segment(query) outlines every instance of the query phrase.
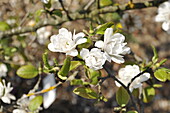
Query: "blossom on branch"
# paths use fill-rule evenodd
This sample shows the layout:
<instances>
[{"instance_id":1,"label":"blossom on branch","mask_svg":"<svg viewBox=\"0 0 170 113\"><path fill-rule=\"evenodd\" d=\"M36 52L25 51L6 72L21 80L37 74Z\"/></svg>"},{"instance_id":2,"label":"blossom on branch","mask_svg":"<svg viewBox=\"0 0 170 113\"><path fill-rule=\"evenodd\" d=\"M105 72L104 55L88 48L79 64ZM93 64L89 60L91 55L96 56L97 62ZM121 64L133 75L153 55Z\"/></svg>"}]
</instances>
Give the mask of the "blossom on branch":
<instances>
[{"instance_id":1,"label":"blossom on branch","mask_svg":"<svg viewBox=\"0 0 170 113\"><path fill-rule=\"evenodd\" d=\"M80 56L84 59L82 60L85 60L86 65L90 68L96 70L102 69L105 62L106 61L106 57L102 51L101 53L101 50L97 48L90 49L92 50L90 51L87 49L83 48L80 52Z\"/></svg>"},{"instance_id":2,"label":"blossom on branch","mask_svg":"<svg viewBox=\"0 0 170 113\"><path fill-rule=\"evenodd\" d=\"M0 81L0 99L5 103L11 104L9 103L11 103L11 99L14 100L15 100L15 96L14 96L11 94L9 93L11 92L13 88L11 87L11 83L9 82L7 83L7 87L5 82L4 78L1 83Z\"/></svg>"},{"instance_id":3,"label":"blossom on branch","mask_svg":"<svg viewBox=\"0 0 170 113\"><path fill-rule=\"evenodd\" d=\"M48 49L53 52L59 52L66 53L66 55L75 56L77 56L78 55L78 51L76 50L76 46L80 44L84 43L88 40L86 38L82 38L86 35L82 32L81 32L77 34L76 35L74 30L73 36L71 32L70 32L65 28L61 28L60 30L59 28L59 33L60 34L51 36L50 41L52 42L48 45Z\"/></svg>"},{"instance_id":4,"label":"blossom on branch","mask_svg":"<svg viewBox=\"0 0 170 113\"><path fill-rule=\"evenodd\" d=\"M165 2L160 5L159 4L158 11L158 15L156 15L155 20L157 22L163 22L162 27L162 29L166 31L166 32L170 34L170 1L166 1L168 2Z\"/></svg>"},{"instance_id":5,"label":"blossom on branch","mask_svg":"<svg viewBox=\"0 0 170 113\"><path fill-rule=\"evenodd\" d=\"M117 77L120 82L122 82L125 86L129 86L128 85L135 76L136 76L141 72L138 65L132 65L134 66L130 65L126 65L128 66L125 66L125 68L121 68L118 73L118 77ZM140 88L141 90L142 86L142 82L146 81L150 78L150 74L149 73L145 73L141 75L134 80L130 85L129 89L132 93L133 89ZM115 82L118 87L122 86L117 82Z\"/></svg>"},{"instance_id":6,"label":"blossom on branch","mask_svg":"<svg viewBox=\"0 0 170 113\"><path fill-rule=\"evenodd\" d=\"M102 49L103 50L104 50L106 56L108 61L111 62L111 60L117 63L124 63L124 60L122 55L129 54L130 52L130 48L128 47L126 47L126 45L128 43L124 43L125 39L125 36L119 33L117 33L113 34L113 29L111 28L107 28L104 34L104 41L100 41L102 40L96 42L95 45L97 47Z\"/></svg>"},{"instance_id":7,"label":"blossom on branch","mask_svg":"<svg viewBox=\"0 0 170 113\"><path fill-rule=\"evenodd\" d=\"M7 66L4 64L0 64L0 77L5 76L6 76L6 74L8 70L7 71Z\"/></svg>"}]
</instances>

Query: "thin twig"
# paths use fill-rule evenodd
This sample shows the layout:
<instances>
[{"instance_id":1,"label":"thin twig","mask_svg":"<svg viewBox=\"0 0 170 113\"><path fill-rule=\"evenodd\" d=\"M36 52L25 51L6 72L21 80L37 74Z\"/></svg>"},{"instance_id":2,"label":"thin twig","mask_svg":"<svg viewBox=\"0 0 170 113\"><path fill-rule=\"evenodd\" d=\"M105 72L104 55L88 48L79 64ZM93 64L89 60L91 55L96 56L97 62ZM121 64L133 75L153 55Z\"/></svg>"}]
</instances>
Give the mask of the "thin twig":
<instances>
[{"instance_id":1,"label":"thin twig","mask_svg":"<svg viewBox=\"0 0 170 113\"><path fill-rule=\"evenodd\" d=\"M70 17L69 13L65 8L62 0L59 0L60 4L61 4L62 8L65 12L67 16L67 17L70 21L74 20Z\"/></svg>"}]
</instances>

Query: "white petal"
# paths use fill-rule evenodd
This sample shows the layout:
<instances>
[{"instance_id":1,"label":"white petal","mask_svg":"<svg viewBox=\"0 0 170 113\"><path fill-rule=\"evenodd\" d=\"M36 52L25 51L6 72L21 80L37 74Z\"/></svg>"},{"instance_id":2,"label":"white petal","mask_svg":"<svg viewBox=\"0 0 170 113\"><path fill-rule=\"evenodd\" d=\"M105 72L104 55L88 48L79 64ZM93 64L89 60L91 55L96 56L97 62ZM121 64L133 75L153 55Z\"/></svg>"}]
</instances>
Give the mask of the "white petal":
<instances>
[{"instance_id":1,"label":"white petal","mask_svg":"<svg viewBox=\"0 0 170 113\"><path fill-rule=\"evenodd\" d=\"M113 29L112 28L108 28L105 30L104 37L104 43L107 43L110 39L113 34Z\"/></svg>"},{"instance_id":2,"label":"white petal","mask_svg":"<svg viewBox=\"0 0 170 113\"><path fill-rule=\"evenodd\" d=\"M51 43L49 44L48 45L48 49L53 52L59 52L59 49L58 51L55 47L54 49L54 45Z\"/></svg>"},{"instance_id":3,"label":"white petal","mask_svg":"<svg viewBox=\"0 0 170 113\"><path fill-rule=\"evenodd\" d=\"M105 52L104 54L106 58L107 61L111 62L111 56L110 56Z\"/></svg>"},{"instance_id":4,"label":"white petal","mask_svg":"<svg viewBox=\"0 0 170 113\"><path fill-rule=\"evenodd\" d=\"M77 40L75 39L79 38L77 39L82 38L86 35L82 32L78 33L77 34L73 36L73 40Z\"/></svg>"},{"instance_id":5,"label":"white petal","mask_svg":"<svg viewBox=\"0 0 170 113\"><path fill-rule=\"evenodd\" d=\"M66 53L66 55L75 56L79 55L78 54L78 52L75 48L74 50L72 50Z\"/></svg>"},{"instance_id":6,"label":"white petal","mask_svg":"<svg viewBox=\"0 0 170 113\"><path fill-rule=\"evenodd\" d=\"M64 34L68 34L68 30L66 28L63 28L59 29L59 34L66 35Z\"/></svg>"},{"instance_id":7,"label":"white petal","mask_svg":"<svg viewBox=\"0 0 170 113\"><path fill-rule=\"evenodd\" d=\"M87 42L87 39L85 38L81 38L76 41L76 45L77 45Z\"/></svg>"},{"instance_id":8,"label":"white petal","mask_svg":"<svg viewBox=\"0 0 170 113\"><path fill-rule=\"evenodd\" d=\"M155 21L158 22L162 22L166 21L165 15L159 14L157 16L156 14Z\"/></svg>"},{"instance_id":9,"label":"white petal","mask_svg":"<svg viewBox=\"0 0 170 113\"><path fill-rule=\"evenodd\" d=\"M115 39L120 40L118 41L123 43L125 39L125 36L119 33L115 33L112 37L114 38L112 39Z\"/></svg>"},{"instance_id":10,"label":"white petal","mask_svg":"<svg viewBox=\"0 0 170 113\"><path fill-rule=\"evenodd\" d=\"M111 57L112 61L113 61L119 64L124 63L124 59L122 57L112 56Z\"/></svg>"},{"instance_id":11,"label":"white petal","mask_svg":"<svg viewBox=\"0 0 170 113\"><path fill-rule=\"evenodd\" d=\"M9 98L7 97L2 97L1 100L5 103L10 104L11 102Z\"/></svg>"},{"instance_id":12,"label":"white petal","mask_svg":"<svg viewBox=\"0 0 170 113\"><path fill-rule=\"evenodd\" d=\"M170 22L163 22L162 27L163 30L168 31L170 28Z\"/></svg>"},{"instance_id":13,"label":"white petal","mask_svg":"<svg viewBox=\"0 0 170 113\"><path fill-rule=\"evenodd\" d=\"M104 47L104 42L101 40L100 40L95 43L95 47L97 47L103 49Z\"/></svg>"},{"instance_id":14,"label":"white petal","mask_svg":"<svg viewBox=\"0 0 170 113\"><path fill-rule=\"evenodd\" d=\"M88 54L89 56L89 50L84 48L80 51L80 55L84 60Z\"/></svg>"},{"instance_id":15,"label":"white petal","mask_svg":"<svg viewBox=\"0 0 170 113\"><path fill-rule=\"evenodd\" d=\"M146 81L150 78L150 74L148 73L144 73L144 74L140 76L140 82L142 82Z\"/></svg>"}]
</instances>

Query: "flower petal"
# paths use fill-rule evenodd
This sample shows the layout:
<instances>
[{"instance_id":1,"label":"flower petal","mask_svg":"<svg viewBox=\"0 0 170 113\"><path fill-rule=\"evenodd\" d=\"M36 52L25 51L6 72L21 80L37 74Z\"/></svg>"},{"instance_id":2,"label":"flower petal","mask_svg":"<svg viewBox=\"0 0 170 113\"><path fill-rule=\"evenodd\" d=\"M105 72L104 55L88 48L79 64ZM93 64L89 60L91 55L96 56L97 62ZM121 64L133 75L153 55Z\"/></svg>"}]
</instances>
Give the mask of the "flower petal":
<instances>
[{"instance_id":1,"label":"flower petal","mask_svg":"<svg viewBox=\"0 0 170 113\"><path fill-rule=\"evenodd\" d=\"M65 54L68 55L73 56L77 56L78 55L78 51L75 49L69 51Z\"/></svg>"},{"instance_id":2,"label":"flower petal","mask_svg":"<svg viewBox=\"0 0 170 113\"><path fill-rule=\"evenodd\" d=\"M54 45L51 43L49 44L48 45L48 49L53 52L59 52L59 49L58 51L55 47L54 49Z\"/></svg>"},{"instance_id":3,"label":"flower petal","mask_svg":"<svg viewBox=\"0 0 170 113\"><path fill-rule=\"evenodd\" d=\"M101 49L105 48L104 47L104 42L101 40L100 40L95 43L95 47L97 47Z\"/></svg>"},{"instance_id":4,"label":"flower petal","mask_svg":"<svg viewBox=\"0 0 170 113\"><path fill-rule=\"evenodd\" d=\"M162 27L162 29L166 31L170 30L170 22L163 22Z\"/></svg>"},{"instance_id":5,"label":"flower petal","mask_svg":"<svg viewBox=\"0 0 170 113\"><path fill-rule=\"evenodd\" d=\"M124 59L121 57L115 56L111 56L112 61L113 61L119 64L122 63L124 63Z\"/></svg>"},{"instance_id":6,"label":"flower petal","mask_svg":"<svg viewBox=\"0 0 170 113\"><path fill-rule=\"evenodd\" d=\"M140 82L142 82L146 81L150 78L150 74L148 73L144 73L144 74L140 76Z\"/></svg>"},{"instance_id":7,"label":"flower petal","mask_svg":"<svg viewBox=\"0 0 170 113\"><path fill-rule=\"evenodd\" d=\"M80 51L80 55L84 60L88 54L89 56L89 50L84 48Z\"/></svg>"},{"instance_id":8,"label":"flower petal","mask_svg":"<svg viewBox=\"0 0 170 113\"><path fill-rule=\"evenodd\" d=\"M158 22L162 22L166 21L166 19L164 15L160 14L158 14L157 16L156 14L155 21Z\"/></svg>"},{"instance_id":9,"label":"flower petal","mask_svg":"<svg viewBox=\"0 0 170 113\"><path fill-rule=\"evenodd\" d=\"M107 43L110 39L110 38L113 34L113 29L112 28L108 28L105 30L104 37L104 43Z\"/></svg>"}]
</instances>

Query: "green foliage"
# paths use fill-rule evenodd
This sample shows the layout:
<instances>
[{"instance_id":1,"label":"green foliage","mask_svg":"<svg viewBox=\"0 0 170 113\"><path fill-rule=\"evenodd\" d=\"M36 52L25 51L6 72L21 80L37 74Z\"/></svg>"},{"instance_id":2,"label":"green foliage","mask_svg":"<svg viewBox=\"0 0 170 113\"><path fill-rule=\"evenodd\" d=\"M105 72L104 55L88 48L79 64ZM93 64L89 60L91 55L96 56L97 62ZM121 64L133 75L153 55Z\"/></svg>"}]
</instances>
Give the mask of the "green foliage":
<instances>
[{"instance_id":1,"label":"green foliage","mask_svg":"<svg viewBox=\"0 0 170 113\"><path fill-rule=\"evenodd\" d=\"M26 66L21 66L17 71L17 75L21 77L26 79L30 79L36 77L38 74L38 69L37 69L32 65L24 65Z\"/></svg>"},{"instance_id":2,"label":"green foliage","mask_svg":"<svg viewBox=\"0 0 170 113\"><path fill-rule=\"evenodd\" d=\"M148 103L149 102L154 98L155 94L155 89L152 87L146 87L145 89L144 87L143 94L143 102Z\"/></svg>"},{"instance_id":3,"label":"green foliage","mask_svg":"<svg viewBox=\"0 0 170 113\"><path fill-rule=\"evenodd\" d=\"M73 91L74 93L84 98L91 99L98 99L99 96L93 89L84 87L77 87L79 88L75 88Z\"/></svg>"},{"instance_id":4,"label":"green foliage","mask_svg":"<svg viewBox=\"0 0 170 113\"><path fill-rule=\"evenodd\" d=\"M44 65L44 68L48 70L52 69L51 68L51 67L48 62L48 56L47 52L45 52L42 57Z\"/></svg>"},{"instance_id":5,"label":"green foliage","mask_svg":"<svg viewBox=\"0 0 170 113\"><path fill-rule=\"evenodd\" d=\"M70 69L71 59L68 55L67 57L64 61L64 63L62 67L58 73L58 77L63 80L66 80L67 79L67 75L68 75Z\"/></svg>"},{"instance_id":6,"label":"green foliage","mask_svg":"<svg viewBox=\"0 0 170 113\"><path fill-rule=\"evenodd\" d=\"M90 80L90 84L96 85L98 82L98 77L102 76L101 75L100 71L98 71L91 69L87 68L86 72L87 70L87 75Z\"/></svg>"},{"instance_id":7,"label":"green foliage","mask_svg":"<svg viewBox=\"0 0 170 113\"><path fill-rule=\"evenodd\" d=\"M111 27L115 25L114 24L113 22L109 22L98 26L96 32L96 34L104 34L104 33L106 29Z\"/></svg>"},{"instance_id":8,"label":"green foliage","mask_svg":"<svg viewBox=\"0 0 170 113\"><path fill-rule=\"evenodd\" d=\"M154 72L154 75L159 81L164 82L167 80L170 80L170 69L162 68L159 69Z\"/></svg>"},{"instance_id":9,"label":"green foliage","mask_svg":"<svg viewBox=\"0 0 170 113\"><path fill-rule=\"evenodd\" d=\"M41 96L36 96L36 97L32 99L29 103L28 108L29 106L29 110L33 111L32 112L37 110L43 102L43 97Z\"/></svg>"},{"instance_id":10,"label":"green foliage","mask_svg":"<svg viewBox=\"0 0 170 113\"><path fill-rule=\"evenodd\" d=\"M100 0L100 6L103 7L107 6L112 5L113 1L112 3L112 0Z\"/></svg>"},{"instance_id":11,"label":"green foliage","mask_svg":"<svg viewBox=\"0 0 170 113\"><path fill-rule=\"evenodd\" d=\"M120 87L116 93L116 100L117 102L121 107L126 106L126 105L129 101L130 98L128 92L122 87Z\"/></svg>"},{"instance_id":12,"label":"green foliage","mask_svg":"<svg viewBox=\"0 0 170 113\"><path fill-rule=\"evenodd\" d=\"M152 62L155 63L158 61L158 54L154 46L152 46L153 51L154 55L152 58Z\"/></svg>"},{"instance_id":13,"label":"green foliage","mask_svg":"<svg viewBox=\"0 0 170 113\"><path fill-rule=\"evenodd\" d=\"M0 31L3 31L11 29L10 28L10 27L6 22L0 21Z\"/></svg>"},{"instance_id":14,"label":"green foliage","mask_svg":"<svg viewBox=\"0 0 170 113\"><path fill-rule=\"evenodd\" d=\"M139 113L136 111L129 111L126 113Z\"/></svg>"},{"instance_id":15,"label":"green foliage","mask_svg":"<svg viewBox=\"0 0 170 113\"><path fill-rule=\"evenodd\" d=\"M57 16L62 17L62 13L60 9L54 9L51 13L52 15L56 15Z\"/></svg>"},{"instance_id":16,"label":"green foliage","mask_svg":"<svg viewBox=\"0 0 170 113\"><path fill-rule=\"evenodd\" d=\"M70 67L69 71L71 71L75 69L79 66L83 64L82 63L81 61L71 61Z\"/></svg>"},{"instance_id":17,"label":"green foliage","mask_svg":"<svg viewBox=\"0 0 170 113\"><path fill-rule=\"evenodd\" d=\"M73 80L72 80L70 84L73 85L83 85L83 81L80 79L75 79Z\"/></svg>"}]
</instances>

